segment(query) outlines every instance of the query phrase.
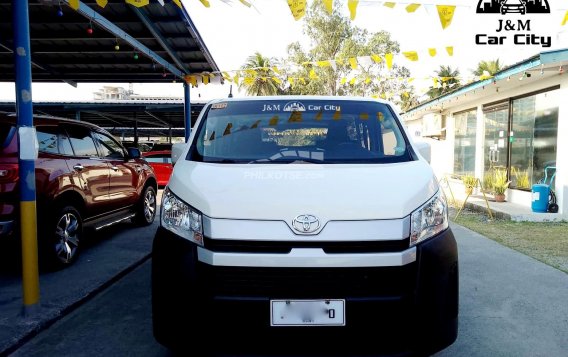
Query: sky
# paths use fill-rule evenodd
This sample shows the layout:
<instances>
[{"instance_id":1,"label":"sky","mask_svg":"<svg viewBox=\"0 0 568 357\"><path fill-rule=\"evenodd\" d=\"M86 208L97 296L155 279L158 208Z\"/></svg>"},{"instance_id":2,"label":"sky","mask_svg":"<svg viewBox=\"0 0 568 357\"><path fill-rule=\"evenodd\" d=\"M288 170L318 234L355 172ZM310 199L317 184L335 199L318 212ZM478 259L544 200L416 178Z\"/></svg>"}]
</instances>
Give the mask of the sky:
<instances>
[{"instance_id":1,"label":"sky","mask_svg":"<svg viewBox=\"0 0 568 357\"><path fill-rule=\"evenodd\" d=\"M405 8L412 0L395 1L395 8L385 7L383 1L369 0L360 0L353 24L372 32L384 30L390 32L393 39L399 42L402 51L417 51L420 60L414 62L396 56L394 62L411 69L411 76L416 77L417 92L429 84L426 78L433 75L440 65L449 65L460 70L462 76L469 77L480 60L500 59L501 63L510 65L544 51L568 47L568 24L560 26L568 7L568 2L551 1L551 14L508 14L504 16L497 14L476 14L477 0L415 0L423 5L413 13L406 13ZM209 0L210 7L206 8L199 0L182 0L217 65L224 71L238 70L249 56L258 51L266 57L285 58L287 45L298 40L306 49L310 42L303 33L304 20L295 21L285 0L246 0L253 5L247 8L237 0ZM32 88L33 100L91 100L94 92L104 84L79 84L77 89L65 84L34 84ZM531 34L537 36L551 37L551 46L513 44L514 31L496 33L500 20L511 20L513 25L519 20L530 20ZM191 89L192 101L206 102L211 99L228 96L229 84L221 85L210 84ZM134 84L134 91L139 94L152 94L157 92L168 95L183 96L182 83L170 84ZM457 6L451 23L446 29L442 28L436 8L436 4ZM480 45L475 43L476 34L508 36L502 45ZM14 99L14 84L0 83L0 99ZM334 6L339 6L348 17L347 0L334 0ZM432 58L428 53L428 48L436 48L438 54ZM445 50L446 46L453 46L454 54L450 57ZM233 87L234 96L245 95ZM307 0L308 4L317 0Z\"/></svg>"}]
</instances>

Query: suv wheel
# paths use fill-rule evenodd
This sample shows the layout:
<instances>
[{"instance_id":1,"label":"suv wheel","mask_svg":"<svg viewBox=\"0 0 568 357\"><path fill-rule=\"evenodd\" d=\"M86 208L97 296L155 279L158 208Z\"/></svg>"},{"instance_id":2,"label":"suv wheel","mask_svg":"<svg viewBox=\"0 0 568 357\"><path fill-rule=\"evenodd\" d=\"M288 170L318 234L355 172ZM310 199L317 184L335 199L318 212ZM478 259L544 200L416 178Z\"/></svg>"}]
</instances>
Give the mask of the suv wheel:
<instances>
[{"instance_id":1,"label":"suv wheel","mask_svg":"<svg viewBox=\"0 0 568 357\"><path fill-rule=\"evenodd\" d=\"M50 260L58 267L62 267L71 264L75 259L79 252L79 247L82 236L82 219L80 214L73 206L64 206L54 217L52 228L51 238L47 243L47 247Z\"/></svg>"},{"instance_id":2,"label":"suv wheel","mask_svg":"<svg viewBox=\"0 0 568 357\"><path fill-rule=\"evenodd\" d=\"M135 219L137 224L142 226L146 226L152 224L155 218L156 214L156 193L155 189L151 186L147 186L144 191L139 204Z\"/></svg>"}]
</instances>

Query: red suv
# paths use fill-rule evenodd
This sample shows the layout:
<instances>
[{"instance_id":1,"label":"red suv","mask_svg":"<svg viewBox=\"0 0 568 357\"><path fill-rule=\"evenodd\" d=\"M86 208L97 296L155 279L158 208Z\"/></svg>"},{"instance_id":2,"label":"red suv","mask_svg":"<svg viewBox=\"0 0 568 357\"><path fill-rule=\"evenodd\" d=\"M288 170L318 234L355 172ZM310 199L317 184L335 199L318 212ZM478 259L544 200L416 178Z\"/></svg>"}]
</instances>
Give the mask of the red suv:
<instances>
[{"instance_id":1,"label":"red suv","mask_svg":"<svg viewBox=\"0 0 568 357\"><path fill-rule=\"evenodd\" d=\"M41 260L62 266L72 263L78 254L83 235L83 230L88 227L96 230L131 218L141 225L150 225L155 219L157 181L153 170L140 155L140 151L134 148L126 149L107 132L97 126L77 121L39 117L34 119L39 147L39 156L36 162L36 195L38 218L38 239ZM0 242L10 236L18 237L19 225L18 148L16 117L0 113Z\"/></svg>"}]
</instances>

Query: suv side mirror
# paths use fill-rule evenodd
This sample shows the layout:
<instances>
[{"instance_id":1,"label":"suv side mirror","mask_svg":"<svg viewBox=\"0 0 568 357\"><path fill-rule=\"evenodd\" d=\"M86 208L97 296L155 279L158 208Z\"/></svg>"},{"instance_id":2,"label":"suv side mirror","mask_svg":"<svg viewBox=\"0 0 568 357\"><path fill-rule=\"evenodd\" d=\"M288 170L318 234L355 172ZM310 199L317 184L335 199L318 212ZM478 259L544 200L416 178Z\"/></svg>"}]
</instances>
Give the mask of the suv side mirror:
<instances>
[{"instance_id":1,"label":"suv side mirror","mask_svg":"<svg viewBox=\"0 0 568 357\"><path fill-rule=\"evenodd\" d=\"M138 148L130 147L128 148L127 149L129 158L132 159L137 159L141 157L141 153L139 149Z\"/></svg>"},{"instance_id":2,"label":"suv side mirror","mask_svg":"<svg viewBox=\"0 0 568 357\"><path fill-rule=\"evenodd\" d=\"M172 164L175 164L182 154L186 147L187 143L177 143L172 145L171 156L172 160Z\"/></svg>"}]
</instances>

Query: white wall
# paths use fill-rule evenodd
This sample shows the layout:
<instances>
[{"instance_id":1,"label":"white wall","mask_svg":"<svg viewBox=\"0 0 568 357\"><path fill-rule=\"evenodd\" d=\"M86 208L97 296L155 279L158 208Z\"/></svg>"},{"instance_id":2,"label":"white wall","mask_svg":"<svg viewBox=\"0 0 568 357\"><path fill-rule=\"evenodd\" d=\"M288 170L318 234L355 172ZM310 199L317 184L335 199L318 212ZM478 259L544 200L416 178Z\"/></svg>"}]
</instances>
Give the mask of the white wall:
<instances>
[{"instance_id":1,"label":"white wall","mask_svg":"<svg viewBox=\"0 0 568 357\"><path fill-rule=\"evenodd\" d=\"M477 90L487 91L487 95L480 99L470 99L465 95L444 104L445 109L443 113L446 117L446 140L430 140L432 151L432 166L436 174L440 179L444 174L453 173L455 125L453 114L467 110L477 109L476 159L475 157L476 168L475 173L478 178L483 179L484 153L484 121L482 109L484 104L505 100L555 86L560 84L560 98L568 98L568 74L546 78L542 80L533 77L533 81L521 81L514 89L506 91L498 91L492 86ZM557 163L556 185L555 189L560 208L559 212L568 218L568 138L568 100L560 100L559 107L558 130ZM508 190L508 201L528 207L532 206L530 192L515 190ZM412 124L417 125L416 120L412 120Z\"/></svg>"}]
</instances>

